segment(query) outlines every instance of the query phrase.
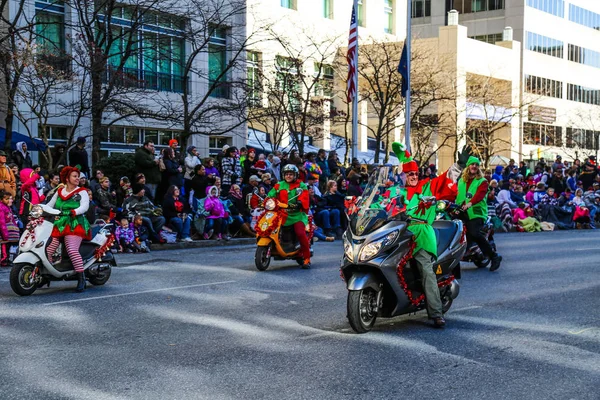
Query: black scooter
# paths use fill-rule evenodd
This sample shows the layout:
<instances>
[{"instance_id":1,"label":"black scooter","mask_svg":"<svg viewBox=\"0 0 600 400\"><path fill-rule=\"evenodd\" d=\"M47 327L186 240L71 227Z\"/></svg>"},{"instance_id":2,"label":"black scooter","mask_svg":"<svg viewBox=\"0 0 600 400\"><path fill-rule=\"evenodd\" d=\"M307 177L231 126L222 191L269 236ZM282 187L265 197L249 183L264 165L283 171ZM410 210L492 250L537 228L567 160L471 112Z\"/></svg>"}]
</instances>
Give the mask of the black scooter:
<instances>
[{"instance_id":1,"label":"black scooter","mask_svg":"<svg viewBox=\"0 0 600 400\"><path fill-rule=\"evenodd\" d=\"M346 283L348 291L347 306L347 315L351 326L356 333L364 333L370 331L379 317L387 318L419 311L427 307L416 262L411 258L415 245L413 235L407 228L410 222L424 222L408 216L405 211L387 210L378 206L388 174L385 167L380 167L373 175L361 198L352 201L349 210L349 226L344 235L344 255L341 268L341 274ZM438 244L438 259L434 266L443 306L443 313L447 312L459 293L460 261L466 249L466 234L461 220L445 221L433 222ZM435 198L425 198L421 201L435 203Z\"/></svg>"}]
</instances>

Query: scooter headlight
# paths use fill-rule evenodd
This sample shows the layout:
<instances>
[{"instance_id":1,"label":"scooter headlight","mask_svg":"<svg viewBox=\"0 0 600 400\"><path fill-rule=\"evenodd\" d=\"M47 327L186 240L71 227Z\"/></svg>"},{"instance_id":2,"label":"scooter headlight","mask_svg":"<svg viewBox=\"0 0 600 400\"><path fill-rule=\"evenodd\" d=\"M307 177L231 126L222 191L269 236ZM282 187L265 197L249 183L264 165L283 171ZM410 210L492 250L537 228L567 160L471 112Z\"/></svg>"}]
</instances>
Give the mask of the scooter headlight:
<instances>
[{"instance_id":1,"label":"scooter headlight","mask_svg":"<svg viewBox=\"0 0 600 400\"><path fill-rule=\"evenodd\" d=\"M447 208L447 204L445 202L441 201L437 203L437 210L439 211L443 211Z\"/></svg>"},{"instance_id":2,"label":"scooter headlight","mask_svg":"<svg viewBox=\"0 0 600 400\"><path fill-rule=\"evenodd\" d=\"M381 239L370 243L363 248L360 253L359 260L361 262L368 260L374 257L379 253L381 249L393 243L397 239L398 235L398 231L393 231Z\"/></svg>"},{"instance_id":3,"label":"scooter headlight","mask_svg":"<svg viewBox=\"0 0 600 400\"><path fill-rule=\"evenodd\" d=\"M36 219L41 217L43 213L43 210L41 206L39 205L34 205L31 210L30 213L30 215L31 217Z\"/></svg>"},{"instance_id":4,"label":"scooter headlight","mask_svg":"<svg viewBox=\"0 0 600 400\"><path fill-rule=\"evenodd\" d=\"M270 198L265 202L264 208L269 211L273 211L275 209L276 205L276 203L274 199Z\"/></svg>"},{"instance_id":5,"label":"scooter headlight","mask_svg":"<svg viewBox=\"0 0 600 400\"><path fill-rule=\"evenodd\" d=\"M353 249L351 244L347 242L344 245L344 252L345 256L348 260L353 261Z\"/></svg>"}]
</instances>

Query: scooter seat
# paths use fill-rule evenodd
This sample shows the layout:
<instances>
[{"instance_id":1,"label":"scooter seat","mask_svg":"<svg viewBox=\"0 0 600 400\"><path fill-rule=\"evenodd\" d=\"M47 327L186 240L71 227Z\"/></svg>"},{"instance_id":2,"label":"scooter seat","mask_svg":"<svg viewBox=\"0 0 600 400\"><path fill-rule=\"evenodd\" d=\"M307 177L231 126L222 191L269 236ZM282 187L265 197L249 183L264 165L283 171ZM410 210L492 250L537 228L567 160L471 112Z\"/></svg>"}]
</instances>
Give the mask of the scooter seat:
<instances>
[{"instance_id":1,"label":"scooter seat","mask_svg":"<svg viewBox=\"0 0 600 400\"><path fill-rule=\"evenodd\" d=\"M91 236L92 238L95 237L104 226L105 225L91 225Z\"/></svg>"},{"instance_id":2,"label":"scooter seat","mask_svg":"<svg viewBox=\"0 0 600 400\"><path fill-rule=\"evenodd\" d=\"M433 226L436 235L437 245L437 250L438 256L442 254L450 245L453 239L456 234L458 229L457 224L451 221L440 220L438 221L434 221L432 226Z\"/></svg>"}]
</instances>

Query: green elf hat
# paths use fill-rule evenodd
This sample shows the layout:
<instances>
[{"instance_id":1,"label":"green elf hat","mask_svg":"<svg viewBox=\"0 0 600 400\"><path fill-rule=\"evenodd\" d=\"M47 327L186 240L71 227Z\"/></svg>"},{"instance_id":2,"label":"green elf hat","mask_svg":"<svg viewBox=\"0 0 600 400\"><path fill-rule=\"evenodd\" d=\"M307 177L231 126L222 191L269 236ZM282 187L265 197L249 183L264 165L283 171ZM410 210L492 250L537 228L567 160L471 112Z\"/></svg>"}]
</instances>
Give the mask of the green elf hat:
<instances>
[{"instance_id":1,"label":"green elf hat","mask_svg":"<svg viewBox=\"0 0 600 400\"><path fill-rule=\"evenodd\" d=\"M468 167L473 164L477 164L480 165L481 163L479 159L478 158L474 156L470 156L467 162L466 166Z\"/></svg>"},{"instance_id":2,"label":"green elf hat","mask_svg":"<svg viewBox=\"0 0 600 400\"><path fill-rule=\"evenodd\" d=\"M404 144L398 142L394 142L392 145L392 149L401 163L407 163L413 160L413 159L410 153Z\"/></svg>"}]
</instances>

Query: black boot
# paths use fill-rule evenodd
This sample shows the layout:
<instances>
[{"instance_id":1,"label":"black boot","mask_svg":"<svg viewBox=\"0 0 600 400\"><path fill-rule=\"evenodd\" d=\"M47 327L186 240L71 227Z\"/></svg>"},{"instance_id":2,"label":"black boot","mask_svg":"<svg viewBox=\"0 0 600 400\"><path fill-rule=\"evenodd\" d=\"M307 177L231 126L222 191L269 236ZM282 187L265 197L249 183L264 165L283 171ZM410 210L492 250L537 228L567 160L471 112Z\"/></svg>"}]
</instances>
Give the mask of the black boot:
<instances>
[{"instance_id":1,"label":"black boot","mask_svg":"<svg viewBox=\"0 0 600 400\"><path fill-rule=\"evenodd\" d=\"M77 285L76 292L79 293L83 292L86 286L86 282L85 278L84 273L78 273L77 275L78 279L78 283Z\"/></svg>"},{"instance_id":2,"label":"black boot","mask_svg":"<svg viewBox=\"0 0 600 400\"><path fill-rule=\"evenodd\" d=\"M491 264L490 271L496 271L500 266L502 260L502 256L501 256L498 254L496 254L491 260Z\"/></svg>"}]
</instances>

